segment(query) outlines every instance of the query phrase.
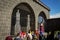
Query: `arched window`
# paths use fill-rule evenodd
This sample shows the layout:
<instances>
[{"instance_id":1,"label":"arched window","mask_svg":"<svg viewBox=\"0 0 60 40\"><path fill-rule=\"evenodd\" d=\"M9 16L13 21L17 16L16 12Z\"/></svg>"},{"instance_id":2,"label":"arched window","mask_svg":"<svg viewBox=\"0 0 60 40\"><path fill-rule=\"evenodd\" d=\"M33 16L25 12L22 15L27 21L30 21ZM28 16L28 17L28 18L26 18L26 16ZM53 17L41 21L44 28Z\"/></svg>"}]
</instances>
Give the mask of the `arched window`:
<instances>
[{"instance_id":1,"label":"arched window","mask_svg":"<svg viewBox=\"0 0 60 40\"><path fill-rule=\"evenodd\" d=\"M17 5L13 10L13 12L11 18L12 18L11 21L11 30L10 34L13 35L15 34L15 26L17 22L16 21L16 14L18 9L20 14L20 19L19 24L21 27L20 26L21 30L22 30L26 31L27 29L26 30L28 23L28 15L30 15L30 27L32 30L35 30L35 17L34 13L30 5L26 3L21 3ZM34 28L34 29L33 29L33 28Z\"/></svg>"},{"instance_id":2,"label":"arched window","mask_svg":"<svg viewBox=\"0 0 60 40\"><path fill-rule=\"evenodd\" d=\"M38 29L41 25L42 23L44 25L44 29L46 29L46 16L44 12L43 11L41 12L40 13L38 17L38 22L39 26Z\"/></svg>"}]
</instances>

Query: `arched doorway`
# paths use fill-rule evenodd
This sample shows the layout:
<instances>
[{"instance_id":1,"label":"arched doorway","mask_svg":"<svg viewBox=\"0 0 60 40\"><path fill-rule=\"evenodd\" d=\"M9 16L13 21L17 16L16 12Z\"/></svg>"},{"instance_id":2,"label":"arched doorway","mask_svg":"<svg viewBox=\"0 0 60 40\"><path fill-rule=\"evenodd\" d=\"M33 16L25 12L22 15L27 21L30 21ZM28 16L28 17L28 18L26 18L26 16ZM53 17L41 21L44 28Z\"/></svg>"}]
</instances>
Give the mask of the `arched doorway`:
<instances>
[{"instance_id":1,"label":"arched doorway","mask_svg":"<svg viewBox=\"0 0 60 40\"><path fill-rule=\"evenodd\" d=\"M41 12L40 13L38 17L38 25L39 25L38 29L40 30L40 26L44 26L42 27L45 32L46 30L46 16L44 12L43 11Z\"/></svg>"},{"instance_id":2,"label":"arched doorway","mask_svg":"<svg viewBox=\"0 0 60 40\"><path fill-rule=\"evenodd\" d=\"M25 3L21 3L17 5L13 10L13 12L11 18L11 30L10 34L13 35L16 33L14 32L18 33L14 30L16 30L18 29L19 28L21 29L18 31L23 31L27 32L28 29L29 31L28 26L31 30L35 30L35 15L32 8L29 4ZM18 21L19 25L18 23L19 27L17 28L17 25L16 27L17 29L15 29L15 25L17 24L17 20L15 19L21 19L19 20ZM19 15L19 18L15 16ZM19 11L18 12L18 10L19 10Z\"/></svg>"}]
</instances>

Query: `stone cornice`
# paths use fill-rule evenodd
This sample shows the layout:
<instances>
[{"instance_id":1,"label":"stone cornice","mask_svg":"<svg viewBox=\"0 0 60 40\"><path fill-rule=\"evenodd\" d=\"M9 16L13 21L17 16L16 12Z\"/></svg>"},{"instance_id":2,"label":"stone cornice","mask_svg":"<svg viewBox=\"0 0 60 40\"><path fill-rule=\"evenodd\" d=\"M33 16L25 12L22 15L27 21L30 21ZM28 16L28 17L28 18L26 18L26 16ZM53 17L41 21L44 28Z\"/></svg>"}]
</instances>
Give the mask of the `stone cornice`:
<instances>
[{"instance_id":1,"label":"stone cornice","mask_svg":"<svg viewBox=\"0 0 60 40\"><path fill-rule=\"evenodd\" d=\"M33 1L42 6L49 11L50 11L50 8L42 2L37 0L33 0Z\"/></svg>"}]
</instances>

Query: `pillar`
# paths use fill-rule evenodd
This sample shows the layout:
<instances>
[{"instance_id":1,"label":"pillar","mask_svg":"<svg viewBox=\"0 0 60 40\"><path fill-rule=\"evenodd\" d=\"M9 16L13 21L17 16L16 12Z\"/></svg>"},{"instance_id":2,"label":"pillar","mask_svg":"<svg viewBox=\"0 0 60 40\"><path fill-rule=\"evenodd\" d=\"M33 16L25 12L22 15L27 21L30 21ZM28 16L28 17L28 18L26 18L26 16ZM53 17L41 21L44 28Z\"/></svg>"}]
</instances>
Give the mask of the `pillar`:
<instances>
[{"instance_id":1,"label":"pillar","mask_svg":"<svg viewBox=\"0 0 60 40\"><path fill-rule=\"evenodd\" d=\"M38 15L36 15L35 18L35 30L39 29L38 28Z\"/></svg>"}]
</instances>

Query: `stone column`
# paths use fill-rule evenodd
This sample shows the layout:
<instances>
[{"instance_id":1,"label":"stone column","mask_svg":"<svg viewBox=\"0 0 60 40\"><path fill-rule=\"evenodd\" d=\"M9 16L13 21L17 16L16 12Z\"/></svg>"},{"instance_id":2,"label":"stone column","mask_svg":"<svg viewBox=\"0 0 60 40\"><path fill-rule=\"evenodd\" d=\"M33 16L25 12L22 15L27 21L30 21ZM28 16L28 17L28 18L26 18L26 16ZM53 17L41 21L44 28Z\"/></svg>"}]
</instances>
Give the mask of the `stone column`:
<instances>
[{"instance_id":1,"label":"stone column","mask_svg":"<svg viewBox=\"0 0 60 40\"><path fill-rule=\"evenodd\" d=\"M27 33L30 29L30 15L28 15L27 27Z\"/></svg>"},{"instance_id":2,"label":"stone column","mask_svg":"<svg viewBox=\"0 0 60 40\"><path fill-rule=\"evenodd\" d=\"M16 19L15 30L15 34L21 31L20 20L20 14L18 9L16 15Z\"/></svg>"},{"instance_id":3,"label":"stone column","mask_svg":"<svg viewBox=\"0 0 60 40\"><path fill-rule=\"evenodd\" d=\"M35 18L35 30L39 29L38 28L38 15L36 15Z\"/></svg>"}]
</instances>

